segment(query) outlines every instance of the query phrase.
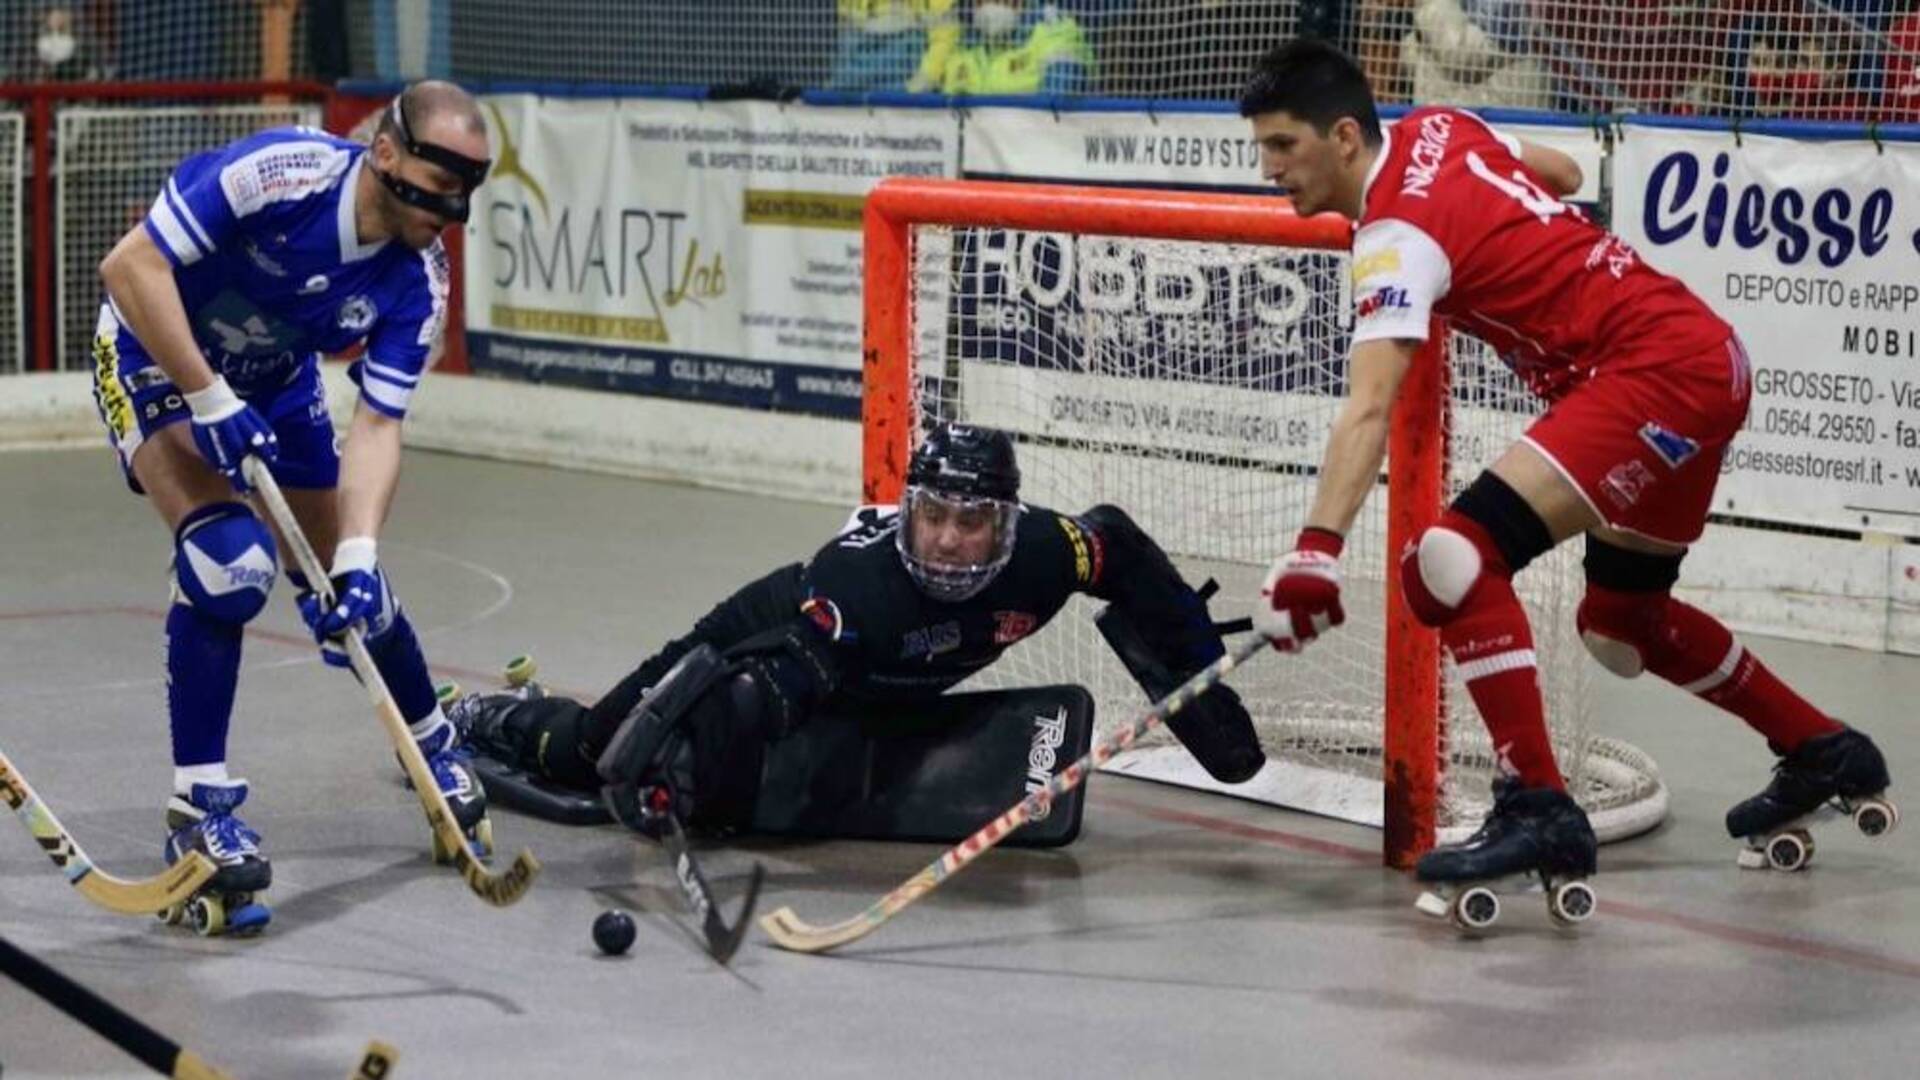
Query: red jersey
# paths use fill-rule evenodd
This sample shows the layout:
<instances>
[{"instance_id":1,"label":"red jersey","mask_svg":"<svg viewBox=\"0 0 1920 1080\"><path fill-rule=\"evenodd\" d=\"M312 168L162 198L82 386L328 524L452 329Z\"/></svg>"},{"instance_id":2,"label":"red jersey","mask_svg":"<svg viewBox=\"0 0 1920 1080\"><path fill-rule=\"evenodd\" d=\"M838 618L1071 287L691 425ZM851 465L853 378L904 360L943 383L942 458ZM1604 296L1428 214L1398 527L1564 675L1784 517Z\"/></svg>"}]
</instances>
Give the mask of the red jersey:
<instances>
[{"instance_id":1,"label":"red jersey","mask_svg":"<svg viewBox=\"0 0 1920 1080\"><path fill-rule=\"evenodd\" d=\"M1426 107L1408 113L1390 132L1368 176L1354 249L1355 343L1378 339L1426 340L1430 313L1445 316L1459 329L1486 341L1538 396L1554 401L1605 366L1633 367L1660 363L1718 348L1733 331L1682 283L1647 266L1628 245L1550 194L1520 161L1520 144L1467 111Z\"/></svg>"}]
</instances>

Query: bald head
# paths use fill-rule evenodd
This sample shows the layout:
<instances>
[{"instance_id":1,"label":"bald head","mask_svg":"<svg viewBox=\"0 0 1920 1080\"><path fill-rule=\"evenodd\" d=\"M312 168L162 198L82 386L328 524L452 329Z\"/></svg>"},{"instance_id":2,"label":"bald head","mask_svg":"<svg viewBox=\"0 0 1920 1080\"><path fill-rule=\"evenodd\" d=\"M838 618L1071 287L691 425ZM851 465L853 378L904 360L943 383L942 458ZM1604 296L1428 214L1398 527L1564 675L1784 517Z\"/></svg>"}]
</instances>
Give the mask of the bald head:
<instances>
[{"instance_id":1,"label":"bald head","mask_svg":"<svg viewBox=\"0 0 1920 1080\"><path fill-rule=\"evenodd\" d=\"M427 80L412 84L401 93L400 102L406 123L414 139L443 147L471 158L483 159L488 156L487 129L484 117L472 95L454 83L438 80ZM390 118L381 126L385 129L391 125Z\"/></svg>"}]
</instances>

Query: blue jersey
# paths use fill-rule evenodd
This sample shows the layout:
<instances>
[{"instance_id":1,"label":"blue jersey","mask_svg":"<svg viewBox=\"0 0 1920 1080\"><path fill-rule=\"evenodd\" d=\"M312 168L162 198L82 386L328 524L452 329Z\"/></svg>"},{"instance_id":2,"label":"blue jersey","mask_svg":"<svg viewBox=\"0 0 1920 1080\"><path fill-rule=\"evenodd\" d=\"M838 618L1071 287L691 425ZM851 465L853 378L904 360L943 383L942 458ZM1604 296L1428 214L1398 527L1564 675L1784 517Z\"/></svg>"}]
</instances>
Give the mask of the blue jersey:
<instances>
[{"instance_id":1,"label":"blue jersey","mask_svg":"<svg viewBox=\"0 0 1920 1080\"><path fill-rule=\"evenodd\" d=\"M444 323L449 277L447 258L439 242L418 252L395 240L362 245L355 230L355 193L366 147L311 128L281 128L262 132L184 161L171 176L143 224L171 265L194 334L211 366L244 398L269 393L294 381L324 353L337 353L364 339L367 353L354 372L366 404L389 417L402 418ZM132 367L145 357L124 356L121 364Z\"/></svg>"}]
</instances>

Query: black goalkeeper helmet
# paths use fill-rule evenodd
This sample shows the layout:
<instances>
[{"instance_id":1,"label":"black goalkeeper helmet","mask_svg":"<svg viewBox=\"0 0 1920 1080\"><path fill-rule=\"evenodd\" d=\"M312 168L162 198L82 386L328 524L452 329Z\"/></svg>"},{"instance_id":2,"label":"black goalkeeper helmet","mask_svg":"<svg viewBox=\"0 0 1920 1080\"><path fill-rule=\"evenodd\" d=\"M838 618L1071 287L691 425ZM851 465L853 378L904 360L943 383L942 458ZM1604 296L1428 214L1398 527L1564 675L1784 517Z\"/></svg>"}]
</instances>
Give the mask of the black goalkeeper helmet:
<instances>
[{"instance_id":1,"label":"black goalkeeper helmet","mask_svg":"<svg viewBox=\"0 0 1920 1080\"><path fill-rule=\"evenodd\" d=\"M961 424L943 424L932 430L910 458L896 541L905 568L927 595L943 602L958 602L974 596L990 584L1012 558L1020 508L1018 501L1020 476L1011 439L1004 432Z\"/></svg>"}]
</instances>

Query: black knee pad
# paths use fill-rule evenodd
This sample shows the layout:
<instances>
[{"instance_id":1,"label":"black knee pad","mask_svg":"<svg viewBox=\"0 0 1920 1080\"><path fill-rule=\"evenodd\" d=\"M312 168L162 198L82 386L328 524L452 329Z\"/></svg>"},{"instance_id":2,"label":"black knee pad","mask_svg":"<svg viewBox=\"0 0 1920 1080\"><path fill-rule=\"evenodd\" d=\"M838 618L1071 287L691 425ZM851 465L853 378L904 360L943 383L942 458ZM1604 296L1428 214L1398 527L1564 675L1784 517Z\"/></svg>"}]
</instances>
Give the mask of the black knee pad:
<instances>
[{"instance_id":1,"label":"black knee pad","mask_svg":"<svg viewBox=\"0 0 1920 1080\"><path fill-rule=\"evenodd\" d=\"M1505 481L1490 471L1484 471L1453 500L1452 509L1480 525L1494 542L1509 569L1516 574L1533 560L1554 546L1547 527L1530 505Z\"/></svg>"},{"instance_id":2,"label":"black knee pad","mask_svg":"<svg viewBox=\"0 0 1920 1080\"><path fill-rule=\"evenodd\" d=\"M1583 567L1587 581L1600 587L1620 592L1668 592L1677 582L1684 552L1671 555L1662 555L1636 551L1611 544L1589 534L1587 538Z\"/></svg>"}]
</instances>

